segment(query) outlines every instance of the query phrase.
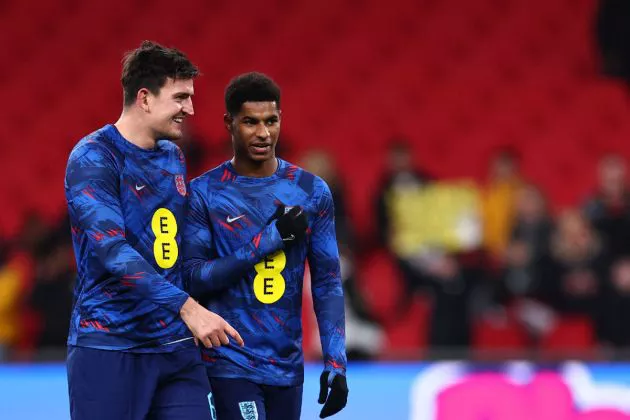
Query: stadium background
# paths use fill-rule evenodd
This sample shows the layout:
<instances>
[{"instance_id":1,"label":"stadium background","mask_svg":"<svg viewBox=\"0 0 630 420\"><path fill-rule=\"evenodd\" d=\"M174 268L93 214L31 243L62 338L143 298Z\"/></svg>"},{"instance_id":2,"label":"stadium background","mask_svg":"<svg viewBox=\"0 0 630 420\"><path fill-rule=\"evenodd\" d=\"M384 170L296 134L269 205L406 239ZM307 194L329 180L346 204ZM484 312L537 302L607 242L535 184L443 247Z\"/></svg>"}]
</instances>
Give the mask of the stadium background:
<instances>
[{"instance_id":1,"label":"stadium background","mask_svg":"<svg viewBox=\"0 0 630 420\"><path fill-rule=\"evenodd\" d=\"M539 418L630 418L625 347L630 343L630 330L625 325L630 305L630 205L624 164L630 156L630 105L628 98L629 12L624 0L420 0L313 2L300 1L234 2L191 0L184 3L132 1L91 2L72 0L30 2L0 1L0 25L2 114L0 168L0 360L0 408L6 419L68 419L62 358L74 270L63 196L63 176L68 153L78 138L118 117L122 100L119 84L121 54L148 38L184 50L204 73L196 82L195 111L184 147L193 177L231 156L222 124L224 87L233 75L254 69L269 74L283 87L283 127L279 154L325 177L337 192L339 233L349 314L348 337L352 360L349 371L350 404L338 418L446 419L515 418L517 407L540 407ZM314 387L320 366L315 362L307 368L304 418L315 418ZM566 390L541 402L533 397L541 367L543 380L558 381ZM316 332L305 295L305 350L311 360L317 361ZM489 385L479 371L488 371L510 405L483 398L482 387ZM449 396L455 384L467 384L458 412ZM476 399L488 402L486 408L463 410ZM426 361L448 359L467 360L465 366ZM528 359L534 364L502 364L506 359ZM567 359L583 359L585 364L566 365Z\"/></svg>"}]
</instances>

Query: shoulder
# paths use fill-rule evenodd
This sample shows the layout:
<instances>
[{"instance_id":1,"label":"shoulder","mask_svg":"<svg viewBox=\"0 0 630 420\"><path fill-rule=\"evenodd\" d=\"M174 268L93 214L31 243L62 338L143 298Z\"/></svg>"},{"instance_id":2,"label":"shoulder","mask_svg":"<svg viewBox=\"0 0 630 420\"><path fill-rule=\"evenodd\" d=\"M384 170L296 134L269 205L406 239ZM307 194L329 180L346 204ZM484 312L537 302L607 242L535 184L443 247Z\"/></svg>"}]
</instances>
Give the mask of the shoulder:
<instances>
[{"instance_id":1,"label":"shoulder","mask_svg":"<svg viewBox=\"0 0 630 420\"><path fill-rule=\"evenodd\" d=\"M217 184L223 182L226 177L226 173L230 171L226 168L226 164L225 162L220 165L214 168L207 171L201 175L195 178L191 182L191 186L194 185L198 187L204 185Z\"/></svg>"},{"instance_id":2,"label":"shoulder","mask_svg":"<svg viewBox=\"0 0 630 420\"><path fill-rule=\"evenodd\" d=\"M280 178L287 180L310 195L313 191L316 181L316 176L295 164L281 159L278 159L280 163L280 169L278 174Z\"/></svg>"},{"instance_id":3,"label":"shoulder","mask_svg":"<svg viewBox=\"0 0 630 420\"><path fill-rule=\"evenodd\" d=\"M170 154L174 154L183 159L183 153L179 147L173 142L169 140L159 140L157 144L159 148L160 149Z\"/></svg>"},{"instance_id":4,"label":"shoulder","mask_svg":"<svg viewBox=\"0 0 630 420\"><path fill-rule=\"evenodd\" d=\"M321 178L315 175L314 186L314 192L313 196L316 201L320 207L327 207L333 205L333 197L330 188L326 182Z\"/></svg>"},{"instance_id":5,"label":"shoulder","mask_svg":"<svg viewBox=\"0 0 630 420\"><path fill-rule=\"evenodd\" d=\"M183 152L180 147L173 142L169 140L159 140L157 144L159 149L161 153L165 153L169 160L176 163L177 168L185 172L186 168L186 161Z\"/></svg>"},{"instance_id":6,"label":"shoulder","mask_svg":"<svg viewBox=\"0 0 630 420\"><path fill-rule=\"evenodd\" d=\"M296 186L302 190L317 203L327 196L330 196L330 190L326 182L320 177L296 165L286 161L281 160L283 167L280 175L284 178L286 178L295 183Z\"/></svg>"},{"instance_id":7,"label":"shoulder","mask_svg":"<svg viewBox=\"0 0 630 420\"><path fill-rule=\"evenodd\" d=\"M230 173L226 167L225 163L224 163L216 167L193 179L190 183L190 187L193 192L209 195L211 191L219 188L223 184L226 177L226 173Z\"/></svg>"},{"instance_id":8,"label":"shoulder","mask_svg":"<svg viewBox=\"0 0 630 420\"><path fill-rule=\"evenodd\" d=\"M105 166L109 166L116 167L122 158L122 154L111 140L106 134L106 127L95 131L84 137L75 145L70 154L68 161L68 166L76 165Z\"/></svg>"}]
</instances>

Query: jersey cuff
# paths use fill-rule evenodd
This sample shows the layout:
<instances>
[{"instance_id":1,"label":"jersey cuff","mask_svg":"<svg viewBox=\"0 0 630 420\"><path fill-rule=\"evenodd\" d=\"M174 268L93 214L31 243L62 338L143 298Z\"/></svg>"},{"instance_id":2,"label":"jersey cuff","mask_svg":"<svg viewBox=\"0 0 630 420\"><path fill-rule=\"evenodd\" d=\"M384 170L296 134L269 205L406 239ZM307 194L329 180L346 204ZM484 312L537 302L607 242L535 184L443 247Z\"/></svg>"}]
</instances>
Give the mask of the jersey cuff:
<instances>
[{"instance_id":1,"label":"jersey cuff","mask_svg":"<svg viewBox=\"0 0 630 420\"><path fill-rule=\"evenodd\" d=\"M284 243L275 225L275 221L269 225L260 233L260 237L257 241L256 237L251 245L253 249L252 257L249 262L253 264L258 263L263 258L283 248Z\"/></svg>"},{"instance_id":2,"label":"jersey cuff","mask_svg":"<svg viewBox=\"0 0 630 420\"><path fill-rule=\"evenodd\" d=\"M179 291L174 297L173 301L169 306L168 310L169 309L176 313L177 314L179 314L181 309L190 296L186 292L179 290Z\"/></svg>"}]
</instances>

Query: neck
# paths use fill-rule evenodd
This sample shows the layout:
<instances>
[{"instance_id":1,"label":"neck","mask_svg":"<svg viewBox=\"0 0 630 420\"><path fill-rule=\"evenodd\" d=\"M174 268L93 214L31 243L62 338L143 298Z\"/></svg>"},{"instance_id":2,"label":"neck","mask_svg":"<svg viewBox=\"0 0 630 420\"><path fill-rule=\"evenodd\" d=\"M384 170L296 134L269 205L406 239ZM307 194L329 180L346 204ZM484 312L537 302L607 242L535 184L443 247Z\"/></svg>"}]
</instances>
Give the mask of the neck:
<instances>
[{"instance_id":1,"label":"neck","mask_svg":"<svg viewBox=\"0 0 630 420\"><path fill-rule=\"evenodd\" d=\"M235 155L232 159L231 162L237 174L242 176L262 178L263 177L268 177L274 174L278 167L278 161L275 156L267 160L258 162L250 159L239 157Z\"/></svg>"},{"instance_id":2,"label":"neck","mask_svg":"<svg viewBox=\"0 0 630 420\"><path fill-rule=\"evenodd\" d=\"M123 110L123 112L118 120L114 125L125 139L131 143L141 148L150 150L154 148L156 144L156 140L148 128L143 125L139 117L131 112Z\"/></svg>"}]
</instances>

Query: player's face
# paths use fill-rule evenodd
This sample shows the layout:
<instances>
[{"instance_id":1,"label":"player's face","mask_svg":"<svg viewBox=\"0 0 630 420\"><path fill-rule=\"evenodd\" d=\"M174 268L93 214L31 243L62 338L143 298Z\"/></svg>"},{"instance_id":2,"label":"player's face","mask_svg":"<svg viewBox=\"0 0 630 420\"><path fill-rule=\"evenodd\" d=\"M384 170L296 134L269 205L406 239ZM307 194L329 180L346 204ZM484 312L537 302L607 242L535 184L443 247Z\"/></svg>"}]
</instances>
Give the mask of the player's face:
<instances>
[{"instance_id":1,"label":"player's face","mask_svg":"<svg viewBox=\"0 0 630 420\"><path fill-rule=\"evenodd\" d=\"M155 139L164 139L175 140L183 137L183 121L189 116L194 114L192 99L194 92L193 79L176 80L168 78L165 84L155 96L148 92L147 99L149 111L149 123Z\"/></svg>"},{"instance_id":2,"label":"player's face","mask_svg":"<svg viewBox=\"0 0 630 420\"><path fill-rule=\"evenodd\" d=\"M281 119L280 111L278 110L276 102L245 102L242 106L240 112L234 117L226 116L226 126L232 137L235 152L239 157L243 157L256 162L266 161L275 157L275 147L279 136Z\"/></svg>"}]
</instances>

